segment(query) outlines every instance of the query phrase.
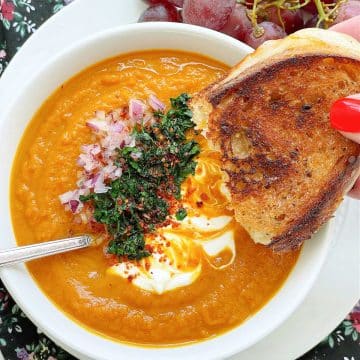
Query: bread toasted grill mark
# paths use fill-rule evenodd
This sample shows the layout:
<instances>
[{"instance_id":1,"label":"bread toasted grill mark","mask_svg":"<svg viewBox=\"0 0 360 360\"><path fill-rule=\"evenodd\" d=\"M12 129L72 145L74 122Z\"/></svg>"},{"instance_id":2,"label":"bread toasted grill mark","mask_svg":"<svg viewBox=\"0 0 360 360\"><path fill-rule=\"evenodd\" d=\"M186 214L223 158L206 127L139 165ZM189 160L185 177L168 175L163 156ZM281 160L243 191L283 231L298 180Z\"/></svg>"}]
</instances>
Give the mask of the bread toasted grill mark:
<instances>
[{"instance_id":1,"label":"bread toasted grill mark","mask_svg":"<svg viewBox=\"0 0 360 360\"><path fill-rule=\"evenodd\" d=\"M344 57L337 54L331 55L328 44L310 54L301 54L296 46L296 35L290 43L288 39L272 42L283 50L259 65L256 61L256 51L252 56L253 67L247 67L243 72L239 71L246 59L231 72L233 76L212 85L194 98L192 104L195 121L206 128L206 136L215 148L221 152L223 160L223 169L228 175L228 185L236 218L250 234L254 241L269 245L275 250L288 250L296 248L330 218L359 171L360 146L348 140L330 127L328 114L332 103L339 98L360 92L360 44L357 43L358 57L354 55L356 51L343 49ZM289 43L298 53L289 57ZM315 41L309 38L308 45ZM288 47L282 45L285 40ZM345 36L345 43L350 40ZM264 57L260 46L260 54ZM302 44L304 39L300 36Z\"/></svg>"}]
</instances>

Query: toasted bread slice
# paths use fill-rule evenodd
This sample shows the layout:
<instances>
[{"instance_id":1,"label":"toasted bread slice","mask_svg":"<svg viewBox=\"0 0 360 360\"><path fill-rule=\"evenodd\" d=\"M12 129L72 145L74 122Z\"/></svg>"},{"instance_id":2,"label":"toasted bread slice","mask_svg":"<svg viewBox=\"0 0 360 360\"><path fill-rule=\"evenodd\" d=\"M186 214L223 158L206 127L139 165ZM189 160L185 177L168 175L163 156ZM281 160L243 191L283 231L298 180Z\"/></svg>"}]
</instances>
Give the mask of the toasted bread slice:
<instances>
[{"instance_id":1,"label":"toasted bread slice","mask_svg":"<svg viewBox=\"0 0 360 360\"><path fill-rule=\"evenodd\" d=\"M271 246L275 251L290 250L296 248L330 218L359 173L360 146L348 140L329 126L329 111L332 103L339 98L360 92L360 43L346 35L318 29L305 29L291 35L284 39L267 42L232 69L227 77L203 90L192 99L191 105L198 128L203 130L212 147L222 152L223 168L228 177L227 186L232 198L231 204L237 220L248 232L254 241Z\"/></svg>"}]
</instances>

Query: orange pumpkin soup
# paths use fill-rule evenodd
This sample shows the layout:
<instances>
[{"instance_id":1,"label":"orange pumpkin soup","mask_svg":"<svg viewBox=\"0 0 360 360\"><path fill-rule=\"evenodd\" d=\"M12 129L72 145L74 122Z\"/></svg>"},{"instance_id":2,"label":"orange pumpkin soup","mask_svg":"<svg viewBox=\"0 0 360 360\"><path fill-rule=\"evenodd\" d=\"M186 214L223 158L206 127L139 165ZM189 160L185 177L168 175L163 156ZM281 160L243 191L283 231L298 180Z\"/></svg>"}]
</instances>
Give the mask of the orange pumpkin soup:
<instances>
[{"instance_id":1,"label":"orange pumpkin soup","mask_svg":"<svg viewBox=\"0 0 360 360\"><path fill-rule=\"evenodd\" d=\"M107 244L103 242L86 249L34 261L28 264L28 269L45 294L63 311L73 319L92 331L119 341L151 345L170 345L202 340L217 335L238 325L261 308L278 291L296 262L300 251L284 254L274 254L270 249L253 243L244 230L234 221L232 212L227 208L228 201L220 169L221 160L217 154L207 148L205 140L197 133L196 137L201 149L195 174L190 176L182 183L181 190L187 209L187 217L172 228L166 225L156 231L167 241L167 254L173 259L165 265L149 258L138 261L129 260L125 271L120 262L114 265L114 258L106 254ZM174 51L158 50L122 55L99 63L83 71L65 83L50 96L33 118L21 141L13 169L11 200L13 225L19 246L86 233L98 235L98 227L65 210L58 196L77 187L79 169L78 160L81 145L95 143L96 137L86 124L98 110L107 113L126 106L131 99L145 100L154 93L169 108L169 99L184 93L193 94L223 76L228 69L225 65L196 54ZM135 279L124 275L132 265L142 269Z\"/></svg>"}]
</instances>

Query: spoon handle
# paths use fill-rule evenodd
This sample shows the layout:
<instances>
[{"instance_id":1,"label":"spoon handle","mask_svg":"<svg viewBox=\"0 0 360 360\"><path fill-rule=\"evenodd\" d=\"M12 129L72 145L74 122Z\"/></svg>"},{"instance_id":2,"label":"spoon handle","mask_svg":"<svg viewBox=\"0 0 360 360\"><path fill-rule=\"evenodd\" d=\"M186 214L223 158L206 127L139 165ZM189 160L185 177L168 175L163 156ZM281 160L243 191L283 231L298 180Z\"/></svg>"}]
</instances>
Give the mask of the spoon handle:
<instances>
[{"instance_id":1,"label":"spoon handle","mask_svg":"<svg viewBox=\"0 0 360 360\"><path fill-rule=\"evenodd\" d=\"M48 256L86 247L91 244L91 237L87 235L69 238L60 240L45 242L37 244L26 246L21 246L17 247L7 250L0 250L0 267L14 264Z\"/></svg>"}]
</instances>

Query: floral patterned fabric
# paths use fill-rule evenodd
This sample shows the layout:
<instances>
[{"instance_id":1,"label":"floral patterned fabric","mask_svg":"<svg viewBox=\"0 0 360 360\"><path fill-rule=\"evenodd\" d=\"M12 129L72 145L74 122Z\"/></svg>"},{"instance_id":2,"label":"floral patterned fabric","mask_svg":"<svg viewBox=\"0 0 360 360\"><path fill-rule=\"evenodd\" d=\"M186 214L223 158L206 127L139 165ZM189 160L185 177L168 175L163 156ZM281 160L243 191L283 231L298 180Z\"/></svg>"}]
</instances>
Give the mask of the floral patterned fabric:
<instances>
[{"instance_id":1,"label":"floral patterned fabric","mask_svg":"<svg viewBox=\"0 0 360 360\"><path fill-rule=\"evenodd\" d=\"M12 299L0 280L0 349L6 360L66 360L75 358L57 346L34 326ZM10 60L26 39L49 17L60 10L73 0L0 0L0 76ZM360 360L360 301L352 312L332 333L317 346L298 360Z\"/></svg>"}]
</instances>

